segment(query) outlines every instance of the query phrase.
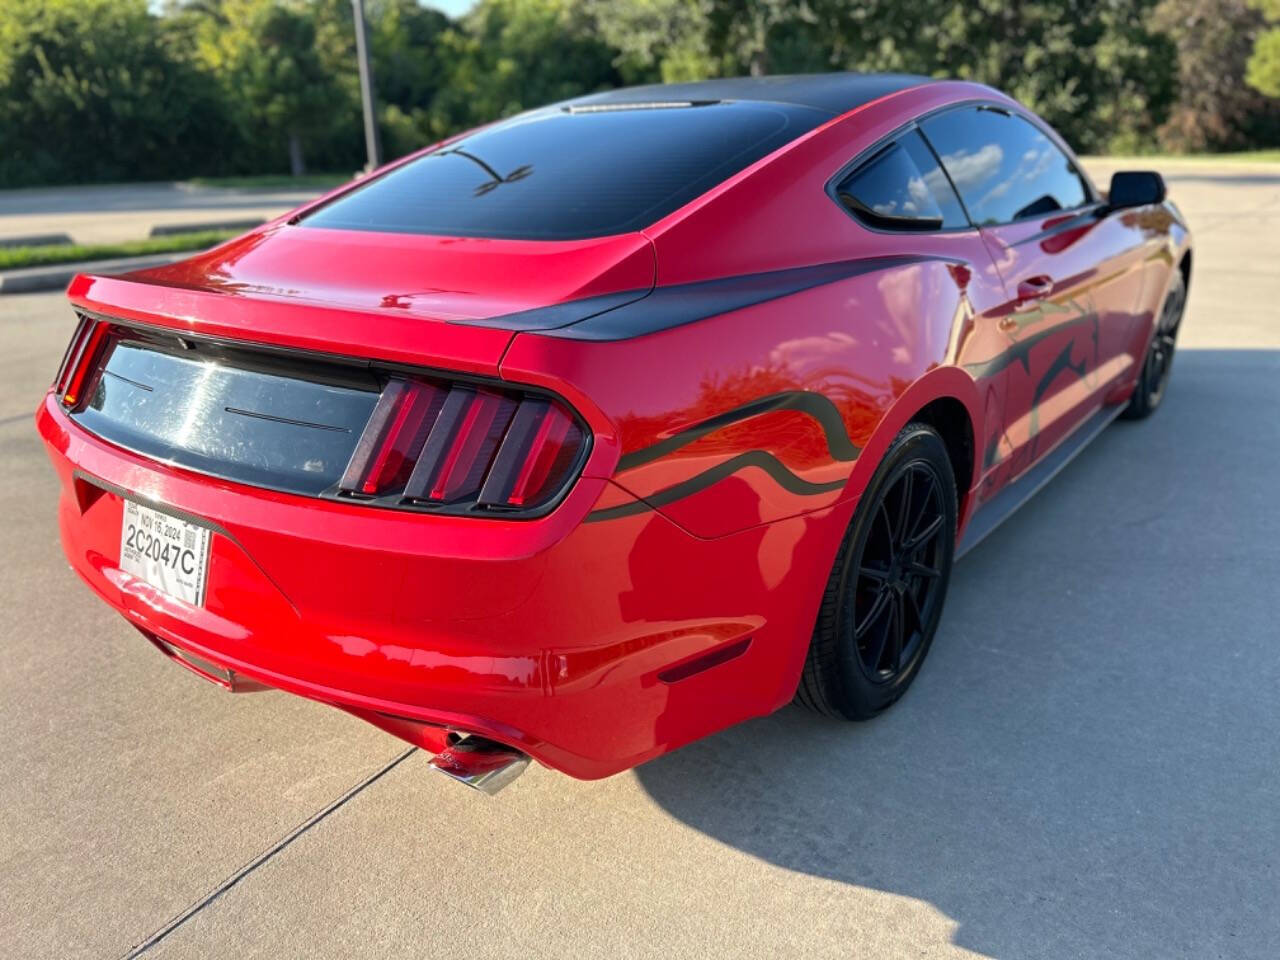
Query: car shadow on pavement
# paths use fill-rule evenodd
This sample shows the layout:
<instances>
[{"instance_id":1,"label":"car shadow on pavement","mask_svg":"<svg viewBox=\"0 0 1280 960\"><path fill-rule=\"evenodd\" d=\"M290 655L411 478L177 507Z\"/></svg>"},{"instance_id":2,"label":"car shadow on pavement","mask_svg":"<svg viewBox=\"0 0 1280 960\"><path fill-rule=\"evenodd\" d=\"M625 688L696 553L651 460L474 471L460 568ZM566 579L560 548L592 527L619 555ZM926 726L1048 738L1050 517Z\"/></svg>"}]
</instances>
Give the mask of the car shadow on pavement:
<instances>
[{"instance_id":1,"label":"car shadow on pavement","mask_svg":"<svg viewBox=\"0 0 1280 960\"><path fill-rule=\"evenodd\" d=\"M1147 422L1113 424L1024 509L957 565L939 635L918 682L898 705L871 723L842 725L790 707L660 758L635 771L642 786L670 815L725 844L791 870L927 901L956 921L955 942L996 957L1135 956L1275 956L1280 939L1280 815L1280 634L1272 608L1280 560L1280 351L1181 351L1163 407Z\"/></svg>"}]
</instances>

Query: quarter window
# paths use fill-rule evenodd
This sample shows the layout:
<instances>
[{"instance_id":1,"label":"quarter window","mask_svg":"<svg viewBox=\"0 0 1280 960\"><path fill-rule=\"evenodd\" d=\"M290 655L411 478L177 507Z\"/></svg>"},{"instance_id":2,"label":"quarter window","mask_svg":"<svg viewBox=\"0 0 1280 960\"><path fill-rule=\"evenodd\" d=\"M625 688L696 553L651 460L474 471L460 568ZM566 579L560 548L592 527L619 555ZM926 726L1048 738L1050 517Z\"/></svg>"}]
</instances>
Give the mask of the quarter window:
<instances>
[{"instance_id":1,"label":"quarter window","mask_svg":"<svg viewBox=\"0 0 1280 960\"><path fill-rule=\"evenodd\" d=\"M922 129L939 156L975 224L992 226L1078 207L1090 200L1090 191L1071 159L1030 121L1002 110L985 107L964 107L939 114L921 121Z\"/></svg>"},{"instance_id":2,"label":"quarter window","mask_svg":"<svg viewBox=\"0 0 1280 960\"><path fill-rule=\"evenodd\" d=\"M950 185L929 148L917 130L912 130L879 150L873 157L861 165L836 188L837 198L863 222L878 229L913 231L929 231L969 226L967 219Z\"/></svg>"}]
</instances>

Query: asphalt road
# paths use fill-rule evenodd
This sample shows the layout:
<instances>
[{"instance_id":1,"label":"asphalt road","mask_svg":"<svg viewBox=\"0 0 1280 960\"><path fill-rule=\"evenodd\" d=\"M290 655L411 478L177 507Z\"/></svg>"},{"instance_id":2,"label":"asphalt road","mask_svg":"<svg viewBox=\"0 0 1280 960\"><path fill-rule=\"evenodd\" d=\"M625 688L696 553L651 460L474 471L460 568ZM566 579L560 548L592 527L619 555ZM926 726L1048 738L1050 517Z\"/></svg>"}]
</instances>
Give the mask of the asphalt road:
<instances>
[{"instance_id":1,"label":"asphalt road","mask_svg":"<svg viewBox=\"0 0 1280 960\"><path fill-rule=\"evenodd\" d=\"M146 238L154 226L187 226L270 219L313 198L322 191L315 189L237 189L204 187L181 183L144 183L28 189L0 191L0 239L65 232L77 243L113 243Z\"/></svg>"},{"instance_id":2,"label":"asphalt road","mask_svg":"<svg viewBox=\"0 0 1280 960\"><path fill-rule=\"evenodd\" d=\"M56 540L54 483L30 420L71 329L70 314L55 294L0 298L0 842L0 953L25 957L212 957L928 957L932 956L1273 958L1280 954L1280 650L1275 584L1280 573L1280 170L1182 168L1171 189L1200 233L1190 311L1167 403L1150 422L1113 425L1025 509L959 564L932 656L910 694L884 717L863 725L835 725L789 707L607 781L581 784L537 767L492 801L430 773L423 755L339 712L277 693L232 697L170 665L83 587L64 565Z\"/></svg>"}]
</instances>

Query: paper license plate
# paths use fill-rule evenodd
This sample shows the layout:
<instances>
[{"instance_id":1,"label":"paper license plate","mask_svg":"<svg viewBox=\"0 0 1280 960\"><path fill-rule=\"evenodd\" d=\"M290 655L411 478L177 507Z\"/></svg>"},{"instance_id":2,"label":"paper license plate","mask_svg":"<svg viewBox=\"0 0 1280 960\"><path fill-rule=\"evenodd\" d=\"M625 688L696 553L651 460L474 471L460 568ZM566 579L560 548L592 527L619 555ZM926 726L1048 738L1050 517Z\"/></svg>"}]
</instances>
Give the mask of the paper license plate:
<instances>
[{"instance_id":1,"label":"paper license plate","mask_svg":"<svg viewBox=\"0 0 1280 960\"><path fill-rule=\"evenodd\" d=\"M144 580L167 594L200 607L204 601L211 540L209 529L126 499L122 519L120 569Z\"/></svg>"}]
</instances>

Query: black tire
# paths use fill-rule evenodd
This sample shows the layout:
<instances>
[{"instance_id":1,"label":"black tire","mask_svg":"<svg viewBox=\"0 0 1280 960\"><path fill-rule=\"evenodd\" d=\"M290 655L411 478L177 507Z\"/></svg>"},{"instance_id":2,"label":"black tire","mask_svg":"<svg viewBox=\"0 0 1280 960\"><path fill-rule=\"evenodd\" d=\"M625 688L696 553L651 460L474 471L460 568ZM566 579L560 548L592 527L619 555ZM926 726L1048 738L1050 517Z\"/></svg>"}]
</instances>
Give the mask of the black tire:
<instances>
[{"instance_id":1,"label":"black tire","mask_svg":"<svg viewBox=\"0 0 1280 960\"><path fill-rule=\"evenodd\" d=\"M827 584L796 697L799 704L827 716L852 720L869 719L897 701L913 681L928 652L941 615L953 559L957 520L957 497L954 475L943 440L932 427L912 422L897 435L869 483L841 546ZM892 656L896 636L897 656ZM935 533L921 536L935 526Z\"/></svg>"},{"instance_id":2,"label":"black tire","mask_svg":"<svg viewBox=\"0 0 1280 960\"><path fill-rule=\"evenodd\" d=\"M1156 322L1144 357L1142 370L1128 405L1121 415L1127 419L1142 419L1151 415L1158 407L1163 397L1171 375L1177 336L1185 306L1186 284L1181 270L1175 270Z\"/></svg>"}]
</instances>

